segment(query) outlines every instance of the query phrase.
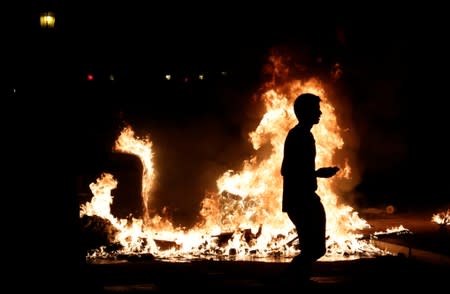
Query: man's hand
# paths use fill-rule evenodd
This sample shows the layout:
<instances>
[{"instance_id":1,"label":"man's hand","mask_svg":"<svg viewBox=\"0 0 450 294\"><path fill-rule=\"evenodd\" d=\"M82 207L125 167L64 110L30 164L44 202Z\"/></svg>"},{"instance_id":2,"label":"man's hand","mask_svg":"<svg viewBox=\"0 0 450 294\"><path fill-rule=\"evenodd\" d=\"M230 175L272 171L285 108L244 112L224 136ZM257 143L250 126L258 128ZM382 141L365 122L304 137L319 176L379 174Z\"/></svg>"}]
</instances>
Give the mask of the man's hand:
<instances>
[{"instance_id":1,"label":"man's hand","mask_svg":"<svg viewBox=\"0 0 450 294\"><path fill-rule=\"evenodd\" d=\"M339 167L335 166L331 167L323 167L316 170L316 177L324 178L328 178L333 176L339 171Z\"/></svg>"}]
</instances>

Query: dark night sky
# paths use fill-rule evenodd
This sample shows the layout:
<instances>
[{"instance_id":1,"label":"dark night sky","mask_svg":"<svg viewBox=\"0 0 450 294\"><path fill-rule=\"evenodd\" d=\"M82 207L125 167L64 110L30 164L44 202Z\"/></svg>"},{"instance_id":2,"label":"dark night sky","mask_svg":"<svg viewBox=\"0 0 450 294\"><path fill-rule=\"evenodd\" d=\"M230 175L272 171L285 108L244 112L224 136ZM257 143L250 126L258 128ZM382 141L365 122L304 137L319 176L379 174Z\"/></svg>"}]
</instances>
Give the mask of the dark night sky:
<instances>
[{"instance_id":1,"label":"dark night sky","mask_svg":"<svg viewBox=\"0 0 450 294\"><path fill-rule=\"evenodd\" d=\"M70 172L89 169L94 173L101 169L109 159L109 149L122 115L141 132L151 129L153 138L161 144L155 147L166 164L159 173L179 176L161 178L160 193L164 195L171 188L166 205L187 206L195 210L200 200L177 203L179 193L185 193L189 197L200 197L224 169L235 168L249 152L246 135L250 125L258 121L258 115L250 99L263 80L262 68L271 49L282 48L293 54L295 60L305 65L311 75L326 72L338 61L345 72L335 88L341 100L336 105L344 123L351 127L355 135L349 145L362 181L348 198L361 206L393 204L406 209L412 204L420 207L424 202L423 195L433 203L447 203L448 189L431 184L436 179L429 173L420 177L410 164L425 164L426 169L436 169L439 165L433 160L426 160L410 146L425 142L425 152L434 150L429 137L416 130L423 124L412 123L411 116L417 117L416 109L429 109L419 102L422 94L420 84L434 81L426 72L440 69L440 63L427 60L434 54L442 59L441 34L444 30L440 26L424 22L413 13L404 9L364 8L328 7L306 6L301 10L286 6L245 9L219 4L200 10L191 5L167 7L128 3L95 5L89 2L70 1L61 4L49 1L37 3L12 15L17 26L7 31L8 45L6 52L7 92L14 105L16 123L23 126L22 132L34 136L45 130L50 141L61 147L51 153L42 143L35 149L44 154L45 161L57 155L56 167ZM217 79L204 86L177 82L176 86L166 87L158 77L168 69L184 75L202 70L217 73L223 69L230 73L226 81ZM57 20L55 31L42 31L38 24L38 12L47 8L56 12ZM85 81L86 72L96 73L94 84ZM106 78L111 71L118 78L112 86ZM433 121L445 124L441 116L436 114ZM182 151L169 151L172 146L178 146ZM38 124L40 132L29 131ZM187 180L185 174L198 175ZM411 142L411 128L416 134ZM185 161L185 153L192 155Z\"/></svg>"}]
</instances>

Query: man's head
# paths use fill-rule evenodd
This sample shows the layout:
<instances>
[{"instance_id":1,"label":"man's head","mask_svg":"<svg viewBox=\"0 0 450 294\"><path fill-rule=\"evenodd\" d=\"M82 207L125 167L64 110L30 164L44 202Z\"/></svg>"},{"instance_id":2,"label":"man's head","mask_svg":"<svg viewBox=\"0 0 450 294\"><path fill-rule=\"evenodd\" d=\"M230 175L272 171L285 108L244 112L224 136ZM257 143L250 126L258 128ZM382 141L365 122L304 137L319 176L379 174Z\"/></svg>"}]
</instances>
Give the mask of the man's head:
<instances>
[{"instance_id":1,"label":"man's head","mask_svg":"<svg viewBox=\"0 0 450 294\"><path fill-rule=\"evenodd\" d=\"M319 122L320 117L321 113L320 108L320 102L321 100L319 96L309 93L304 93L299 95L294 102L294 111L296 116L299 121L307 123L316 124Z\"/></svg>"}]
</instances>

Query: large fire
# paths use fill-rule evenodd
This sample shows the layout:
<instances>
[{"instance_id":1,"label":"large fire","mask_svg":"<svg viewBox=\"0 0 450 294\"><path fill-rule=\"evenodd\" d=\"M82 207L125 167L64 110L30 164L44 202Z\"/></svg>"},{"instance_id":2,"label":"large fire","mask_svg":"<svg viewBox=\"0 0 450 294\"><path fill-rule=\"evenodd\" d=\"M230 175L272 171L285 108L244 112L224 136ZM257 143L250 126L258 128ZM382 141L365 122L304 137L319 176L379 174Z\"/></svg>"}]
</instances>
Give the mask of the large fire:
<instances>
[{"instance_id":1,"label":"large fire","mask_svg":"<svg viewBox=\"0 0 450 294\"><path fill-rule=\"evenodd\" d=\"M123 129L113 148L118 152L134 154L141 159L143 167L142 184L142 199L144 210L142 219L118 219L111 214L110 207L113 200L111 192L119 184L112 174L104 173L90 187L94 196L91 201L81 205L80 216L98 216L109 221L116 230L113 239L122 245L112 253L100 248L88 253L87 258L97 258L117 254L151 254L157 257L186 259L199 258L265 258L269 257L288 258L298 253L296 234L294 227L285 213L281 212L282 178L279 171L283 154L283 143L289 129L297 123L292 107L293 101L300 93L309 92L319 95L322 99L321 105L322 115L320 123L313 128L317 146L316 166L332 166L335 152L344 145L333 107L319 81L313 79L308 81L296 80L274 84L259 97L265 106L265 113L256 129L248 134L255 152L263 146L270 150L269 154L250 157L244 161L240 171L227 170L217 180L217 191L205 195L200 213L201 219L196 225L189 229L176 227L166 218L149 214L149 208L152 204L152 186L155 180L152 145L150 137L138 138L130 126ZM333 260L343 258L379 255L384 253L362 237L359 231L369 227L368 223L359 217L352 207L338 203L338 197L332 189L332 179L318 179L318 191L327 212L327 254L322 259ZM341 171L335 176L347 178L351 176L351 167L341 165ZM161 247L162 241L172 245Z\"/></svg>"}]
</instances>

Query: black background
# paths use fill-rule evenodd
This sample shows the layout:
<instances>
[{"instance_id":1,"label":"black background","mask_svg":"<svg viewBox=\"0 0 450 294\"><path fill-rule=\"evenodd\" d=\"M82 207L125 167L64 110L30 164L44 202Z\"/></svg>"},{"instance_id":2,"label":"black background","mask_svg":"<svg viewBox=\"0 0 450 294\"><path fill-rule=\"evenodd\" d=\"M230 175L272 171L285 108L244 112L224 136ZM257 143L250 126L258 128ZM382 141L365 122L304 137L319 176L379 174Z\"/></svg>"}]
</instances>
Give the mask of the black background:
<instances>
[{"instance_id":1,"label":"black background","mask_svg":"<svg viewBox=\"0 0 450 294\"><path fill-rule=\"evenodd\" d=\"M351 126L355 136L352 146L360 182L355 184L347 199L360 207L394 205L401 210L417 209L448 203L449 189L446 184L448 175L447 121L448 75L447 29L438 7L392 7L380 3L373 7L339 6L292 4L246 8L232 4L218 3L208 5L180 4L155 5L138 2L108 3L39 1L31 6L9 8L3 35L2 66L5 140L3 153L8 159L8 190L14 191L5 203L13 213L32 225L31 234L11 228L11 235L43 235L53 241L55 235L66 240L67 245L75 241L70 233L78 212L75 179L81 173L99 171L108 161L112 141L124 120L131 122L142 135L151 130L163 157L170 162L160 173L198 176L161 179L161 194L165 187L181 187L189 195L203 195L198 185L208 183L226 168L235 168L249 152L245 134L258 119L258 107L250 99L264 80L263 67L272 50L288 51L303 64L309 74L323 76L336 62L342 65L343 75L336 87L340 97L343 122ZM170 86L160 76L167 71L175 72L180 78L202 71L217 73L204 84L174 80ZM44 30L39 27L39 13L48 9L56 13L56 29ZM177 207L177 196L169 196L166 205ZM179 221L190 223L192 219L180 212ZM94 81L86 81L86 73L94 73ZM219 73L223 68L230 74L224 79ZM178 146L182 151L168 151L170 146ZM116 79L112 82L107 78L112 71ZM191 139L202 143L189 144ZM173 195L181 192L175 188ZM187 207L195 211L198 207Z\"/></svg>"}]
</instances>

